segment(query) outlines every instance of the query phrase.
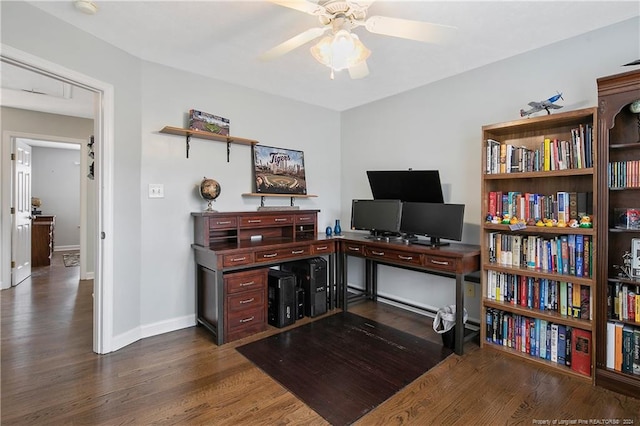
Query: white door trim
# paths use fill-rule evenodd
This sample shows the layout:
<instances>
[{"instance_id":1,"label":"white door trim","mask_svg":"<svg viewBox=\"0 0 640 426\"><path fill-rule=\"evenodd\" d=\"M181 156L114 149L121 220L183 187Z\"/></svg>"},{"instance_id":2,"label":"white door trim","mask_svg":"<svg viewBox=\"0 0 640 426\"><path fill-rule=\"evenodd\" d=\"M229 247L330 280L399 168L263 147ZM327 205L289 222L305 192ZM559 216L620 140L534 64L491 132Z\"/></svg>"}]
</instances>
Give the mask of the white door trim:
<instances>
[{"instance_id":1,"label":"white door trim","mask_svg":"<svg viewBox=\"0 0 640 426\"><path fill-rule=\"evenodd\" d=\"M95 93L94 131L97 149L95 153L96 168L97 228L99 234L96 238L96 267L94 279L93 338L93 351L100 354L112 352L113 330L113 285L114 281L113 270L113 238L114 234L113 199L114 179L113 175L114 117L114 89L112 85L1 43L0 56L3 61L82 87ZM11 179L6 179L8 171L4 165L5 156L10 149L3 136L2 157L2 206L5 206L4 202ZM10 265L10 246L5 242L9 238L2 238L1 259L2 265ZM11 221L0 210L1 235L10 235ZM11 275L2 268L2 284Z\"/></svg>"}]
</instances>

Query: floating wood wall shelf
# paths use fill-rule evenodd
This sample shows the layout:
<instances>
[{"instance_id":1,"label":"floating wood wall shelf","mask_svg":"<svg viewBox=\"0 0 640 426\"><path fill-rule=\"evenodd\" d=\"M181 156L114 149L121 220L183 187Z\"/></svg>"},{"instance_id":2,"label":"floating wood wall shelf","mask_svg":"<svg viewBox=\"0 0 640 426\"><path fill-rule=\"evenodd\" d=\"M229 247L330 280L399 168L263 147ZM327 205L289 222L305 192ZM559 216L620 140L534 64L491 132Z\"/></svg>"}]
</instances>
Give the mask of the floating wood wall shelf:
<instances>
[{"instance_id":1,"label":"floating wood wall shelf","mask_svg":"<svg viewBox=\"0 0 640 426\"><path fill-rule=\"evenodd\" d=\"M302 194L276 194L254 193L243 193L242 196L257 197L261 197L261 207L264 207L264 201L265 197L285 197L290 198L290 206L294 206L294 202L295 198L314 198L318 195Z\"/></svg>"},{"instance_id":2,"label":"floating wood wall shelf","mask_svg":"<svg viewBox=\"0 0 640 426\"><path fill-rule=\"evenodd\" d=\"M185 136L186 140L186 158L189 158L190 141L192 137L202 139L222 142L226 142L227 146L227 162L229 162L230 154L230 146L232 143L237 144L250 145L252 146L259 143L258 141L239 137L222 135L203 131L181 128L169 126L165 126L159 133L173 134L174 135Z\"/></svg>"}]
</instances>

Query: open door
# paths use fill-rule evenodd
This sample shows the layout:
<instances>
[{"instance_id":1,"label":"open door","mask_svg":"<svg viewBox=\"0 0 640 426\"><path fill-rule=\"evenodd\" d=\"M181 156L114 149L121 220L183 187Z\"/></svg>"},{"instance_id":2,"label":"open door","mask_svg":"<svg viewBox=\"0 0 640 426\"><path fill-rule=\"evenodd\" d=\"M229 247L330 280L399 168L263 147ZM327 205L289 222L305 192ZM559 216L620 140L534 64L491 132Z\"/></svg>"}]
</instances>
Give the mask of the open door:
<instances>
[{"instance_id":1,"label":"open door","mask_svg":"<svg viewBox=\"0 0 640 426\"><path fill-rule=\"evenodd\" d=\"M13 202L14 218L12 232L12 252L14 256L13 261L15 265L11 286L14 286L31 276L31 241L32 227L31 204L31 146L20 140L14 139L13 156L14 154L13 191Z\"/></svg>"}]
</instances>

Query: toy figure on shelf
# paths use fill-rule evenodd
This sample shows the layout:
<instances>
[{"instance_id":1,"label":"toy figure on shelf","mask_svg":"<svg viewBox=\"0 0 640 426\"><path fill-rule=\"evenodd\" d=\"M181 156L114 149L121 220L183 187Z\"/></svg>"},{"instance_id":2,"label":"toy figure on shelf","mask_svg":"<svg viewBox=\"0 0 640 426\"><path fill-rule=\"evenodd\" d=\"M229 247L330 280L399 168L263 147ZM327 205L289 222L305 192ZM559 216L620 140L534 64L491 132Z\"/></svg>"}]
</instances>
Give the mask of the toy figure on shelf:
<instances>
[{"instance_id":1,"label":"toy figure on shelf","mask_svg":"<svg viewBox=\"0 0 640 426\"><path fill-rule=\"evenodd\" d=\"M564 221L558 221L556 226L558 227L562 227L563 228L568 226L566 222Z\"/></svg>"},{"instance_id":2,"label":"toy figure on shelf","mask_svg":"<svg viewBox=\"0 0 640 426\"><path fill-rule=\"evenodd\" d=\"M613 265L613 267L620 270L618 274L619 277L627 279L634 279L631 274L631 253L627 251L622 257L623 261L623 266L617 265Z\"/></svg>"},{"instance_id":3,"label":"toy figure on shelf","mask_svg":"<svg viewBox=\"0 0 640 426\"><path fill-rule=\"evenodd\" d=\"M573 228L577 228L579 227L579 223L577 219L571 219L568 224L569 227Z\"/></svg>"},{"instance_id":4,"label":"toy figure on shelf","mask_svg":"<svg viewBox=\"0 0 640 426\"><path fill-rule=\"evenodd\" d=\"M509 214L505 214L502 218L501 224L510 224L510 222L511 216Z\"/></svg>"},{"instance_id":5,"label":"toy figure on shelf","mask_svg":"<svg viewBox=\"0 0 640 426\"><path fill-rule=\"evenodd\" d=\"M542 221L544 220L538 219L535 225L536 226L540 227L544 227L545 225L546 224Z\"/></svg>"},{"instance_id":6,"label":"toy figure on shelf","mask_svg":"<svg viewBox=\"0 0 640 426\"><path fill-rule=\"evenodd\" d=\"M587 215L584 215L580 220L579 228L592 228L593 225L592 224L591 217Z\"/></svg>"}]
</instances>

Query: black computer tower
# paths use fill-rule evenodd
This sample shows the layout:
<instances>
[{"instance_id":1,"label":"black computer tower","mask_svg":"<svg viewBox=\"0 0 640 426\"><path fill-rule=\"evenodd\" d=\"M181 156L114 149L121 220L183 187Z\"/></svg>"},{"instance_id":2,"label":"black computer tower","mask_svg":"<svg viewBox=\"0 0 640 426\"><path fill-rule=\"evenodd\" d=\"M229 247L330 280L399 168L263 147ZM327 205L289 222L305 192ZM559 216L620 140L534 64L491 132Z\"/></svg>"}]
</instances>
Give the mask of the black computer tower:
<instances>
[{"instance_id":1,"label":"black computer tower","mask_svg":"<svg viewBox=\"0 0 640 426\"><path fill-rule=\"evenodd\" d=\"M276 327L281 328L295 323L296 319L296 278L294 273L270 269L268 275L268 323Z\"/></svg>"},{"instance_id":2,"label":"black computer tower","mask_svg":"<svg viewBox=\"0 0 640 426\"><path fill-rule=\"evenodd\" d=\"M288 262L281 265L281 269L292 272L296 275L298 286L304 290L304 307L306 316L313 317L327 313L327 263L325 259L318 257L316 258L306 259L298 261Z\"/></svg>"}]
</instances>

